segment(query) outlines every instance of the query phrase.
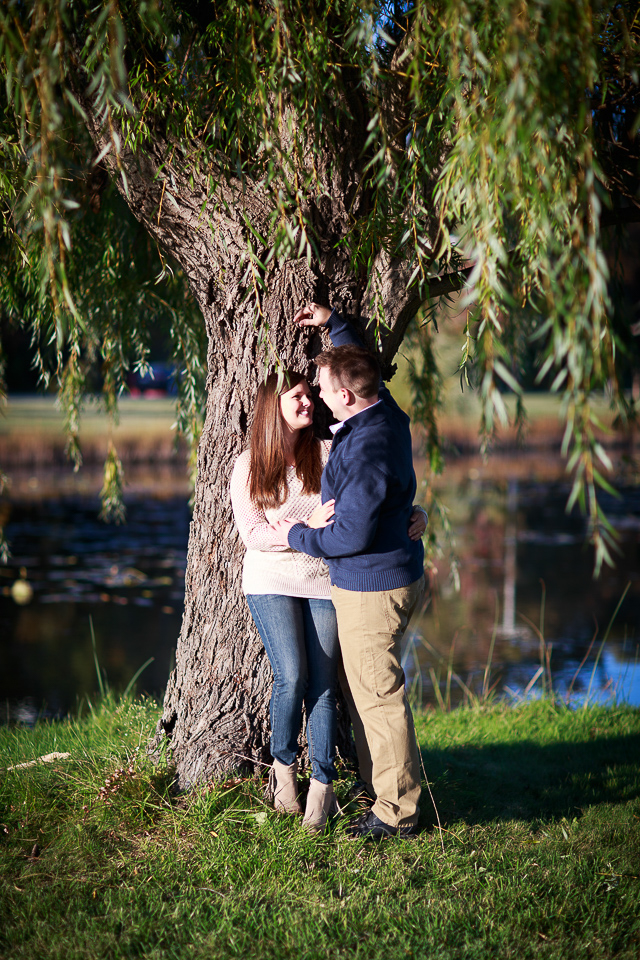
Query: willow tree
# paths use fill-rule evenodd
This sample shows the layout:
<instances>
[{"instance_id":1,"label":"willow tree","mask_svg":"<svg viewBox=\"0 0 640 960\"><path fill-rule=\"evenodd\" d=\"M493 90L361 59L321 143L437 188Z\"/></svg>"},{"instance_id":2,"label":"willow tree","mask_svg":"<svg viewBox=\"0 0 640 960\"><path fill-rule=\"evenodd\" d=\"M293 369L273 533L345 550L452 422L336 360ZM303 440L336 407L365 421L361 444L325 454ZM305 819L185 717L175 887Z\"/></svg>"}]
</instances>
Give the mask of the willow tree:
<instances>
[{"instance_id":1,"label":"willow tree","mask_svg":"<svg viewBox=\"0 0 640 960\"><path fill-rule=\"evenodd\" d=\"M606 482L607 456L597 442L590 396L606 386L624 417L629 411L619 375L624 333L613 329L602 223L638 219L638 22L635 4L565 0L397 0L169 0L5 0L0 17L4 83L1 121L3 232L0 258L4 309L31 326L44 376L57 376L68 417L71 452L78 461L77 422L83 396L98 367L106 411L112 417L129 364L145 365L149 327L160 312L170 316L181 372L182 421L198 451L183 624L158 736L168 737L181 784L187 784L266 757L269 670L240 591L241 549L234 528L226 489L233 460L245 445L256 386L268 366L284 364L308 370L320 342L290 324L295 308L306 299L330 303L356 321L387 369L414 317L428 321L436 298L460 289L469 308L460 368L480 393L484 436L506 418L502 386L520 393L518 355L532 336L537 340L540 371L565 398L565 449L575 481L573 494L588 510L599 563L607 557L609 532L597 505L596 486ZM429 325L425 326L425 401L433 462L437 462L436 378ZM120 466L113 449L106 466L105 509L117 509ZM207 395L202 427L198 422L200 364ZM162 272L163 287L153 286L153 270Z\"/></svg>"}]
</instances>

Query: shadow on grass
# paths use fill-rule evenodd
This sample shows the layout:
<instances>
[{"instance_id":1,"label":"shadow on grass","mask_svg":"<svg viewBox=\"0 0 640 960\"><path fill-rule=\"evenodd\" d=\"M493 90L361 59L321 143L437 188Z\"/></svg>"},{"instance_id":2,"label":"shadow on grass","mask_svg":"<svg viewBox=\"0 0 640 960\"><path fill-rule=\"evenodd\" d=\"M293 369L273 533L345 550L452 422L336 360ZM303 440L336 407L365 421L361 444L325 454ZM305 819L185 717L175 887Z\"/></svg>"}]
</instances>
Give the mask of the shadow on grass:
<instances>
[{"instance_id":1,"label":"shadow on grass","mask_svg":"<svg viewBox=\"0 0 640 960\"><path fill-rule=\"evenodd\" d=\"M630 734L626 736L603 737L576 743L560 743L542 746L532 742L461 747L440 750L422 749L423 761L442 823L457 821L476 824L503 819L532 821L579 817L586 807L596 804L617 804L640 798L640 734ZM422 820L425 826L436 821L431 800L426 793L422 799Z\"/></svg>"}]
</instances>

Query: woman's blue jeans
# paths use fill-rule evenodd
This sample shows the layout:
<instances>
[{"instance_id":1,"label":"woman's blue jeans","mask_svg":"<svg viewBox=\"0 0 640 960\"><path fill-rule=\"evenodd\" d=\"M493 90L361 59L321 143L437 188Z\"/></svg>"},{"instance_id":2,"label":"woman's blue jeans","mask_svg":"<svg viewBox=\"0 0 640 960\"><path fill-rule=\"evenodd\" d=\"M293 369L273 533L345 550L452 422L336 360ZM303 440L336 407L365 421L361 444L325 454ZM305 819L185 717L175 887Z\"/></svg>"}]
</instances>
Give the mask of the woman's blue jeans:
<instances>
[{"instance_id":1,"label":"woman's blue jeans","mask_svg":"<svg viewBox=\"0 0 640 960\"><path fill-rule=\"evenodd\" d=\"M307 712L307 737L313 777L323 783L331 783L336 778L335 761L336 733L336 680L339 651L336 616L332 602L327 599L309 599L276 595L247 595L247 602L265 647L274 675L270 708L271 730L271 755L289 767L296 759L303 701Z\"/></svg>"}]
</instances>

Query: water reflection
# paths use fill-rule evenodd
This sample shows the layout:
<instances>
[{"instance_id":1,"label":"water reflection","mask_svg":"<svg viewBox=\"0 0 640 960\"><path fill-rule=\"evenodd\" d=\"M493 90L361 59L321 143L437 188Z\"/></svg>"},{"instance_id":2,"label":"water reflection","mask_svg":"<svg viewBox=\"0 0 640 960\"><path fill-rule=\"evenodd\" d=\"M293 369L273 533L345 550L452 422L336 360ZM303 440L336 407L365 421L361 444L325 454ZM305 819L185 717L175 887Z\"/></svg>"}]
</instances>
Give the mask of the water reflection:
<instances>
[{"instance_id":1,"label":"water reflection","mask_svg":"<svg viewBox=\"0 0 640 960\"><path fill-rule=\"evenodd\" d=\"M605 511L620 534L622 552L615 570L604 569L598 582L592 580L593 552L585 543L585 522L578 514L565 515L568 486L559 480L565 467L560 461L529 464L522 458L494 462L490 469L461 458L447 471L445 493L456 538L460 569L460 593L451 588L445 559L423 615L405 649L405 667L414 695L425 703L458 702L487 690L516 698L542 690L545 682L573 698L606 699L613 695L640 706L640 561L640 488L625 487L620 498L603 497ZM7 567L0 567L0 692L4 718L31 722L37 715L57 716L76 709L80 698L94 696L98 688L88 618L93 617L98 660L111 687L122 690L148 658L155 658L137 682L137 690L161 696L168 676L181 623L189 523L188 492L182 471L167 470L163 476L131 473L127 495L128 523L118 528L98 521L100 478L84 474L74 484L65 472L60 489L54 476L14 476L11 497L1 503L14 556ZM628 584L627 593L614 619L614 612ZM600 644L613 618L605 647Z\"/></svg>"},{"instance_id":2,"label":"water reflection","mask_svg":"<svg viewBox=\"0 0 640 960\"><path fill-rule=\"evenodd\" d=\"M475 467L466 472L458 471L458 483L447 488L459 553L461 593L455 595L447 583L447 562L440 569L439 588L433 591L405 653L405 667L416 698L433 704L447 698L454 704L492 689L515 698L537 693L552 684L555 691L575 702L613 698L640 705L640 626L640 490L636 487L620 488L620 498L604 495L601 502L610 522L619 531L621 552L615 570L604 568L598 581L593 581L593 549L585 543L586 523L577 511L564 513L570 488L563 482L533 482L525 477L482 477Z\"/></svg>"},{"instance_id":3,"label":"water reflection","mask_svg":"<svg viewBox=\"0 0 640 960\"><path fill-rule=\"evenodd\" d=\"M0 691L5 717L26 720L38 715L60 716L74 709L81 697L93 696L98 686L91 640L90 617L93 621L98 662L112 688L122 690L145 660L154 658L138 681L137 689L160 695L167 681L182 617L187 543L190 514L184 481L179 476L174 487L164 484L164 498L132 491L126 497L128 523L118 527L100 523L98 495L66 490L61 496L50 495L45 499L15 497L4 504L8 517L6 528L13 554L7 567L0 567ZM33 596L19 603L15 586L27 583Z\"/></svg>"}]
</instances>

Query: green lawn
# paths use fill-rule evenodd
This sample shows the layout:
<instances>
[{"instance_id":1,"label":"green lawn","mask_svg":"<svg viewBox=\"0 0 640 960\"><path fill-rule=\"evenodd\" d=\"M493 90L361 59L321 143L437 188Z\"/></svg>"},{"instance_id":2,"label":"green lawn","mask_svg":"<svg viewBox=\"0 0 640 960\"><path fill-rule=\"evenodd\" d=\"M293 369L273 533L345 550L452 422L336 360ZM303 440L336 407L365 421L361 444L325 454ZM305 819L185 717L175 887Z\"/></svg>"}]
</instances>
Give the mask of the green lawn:
<instances>
[{"instance_id":1,"label":"green lawn","mask_svg":"<svg viewBox=\"0 0 640 960\"><path fill-rule=\"evenodd\" d=\"M119 423L113 431L99 404L86 402L80 421L80 442L91 445L106 440L111 432L116 443L129 441L135 437L174 438L173 426L175 419L175 401L169 397L151 399L124 397L119 400ZM63 416L53 396L17 396L9 397L9 402L0 412L0 448L11 440L59 445L65 442ZM443 436L462 432L477 441L480 422L480 402L476 392L469 389L461 390L457 366L459 350L458 338L451 333L441 336L438 342L444 379L443 406L438 418ZM562 397L547 393L531 393L524 396L525 410L534 434L536 426L545 436L561 437L563 432ZM407 412L411 415L412 399L407 373L409 361L401 351L397 357L397 373L389 385L394 397ZM600 396L593 399L594 409L604 425L612 425L613 414L606 399ZM504 401L512 423L515 415L515 397L507 394Z\"/></svg>"},{"instance_id":2,"label":"green lawn","mask_svg":"<svg viewBox=\"0 0 640 960\"><path fill-rule=\"evenodd\" d=\"M106 700L83 720L0 731L2 765L18 764L54 750L71 753L69 759L2 773L2 914L0 918L0 955L4 958L212 958L351 957L374 958L637 958L640 945L640 711L625 707L570 710L543 701L512 708L498 706L417 715L417 729L441 829L428 791L424 795L419 837L372 843L348 839L345 829L351 810L324 837L308 837L298 823L278 816L263 804L259 782L239 779L171 798L167 769L151 766L143 749L159 712L156 703ZM351 781L345 776L338 789L344 795Z\"/></svg>"},{"instance_id":3,"label":"green lawn","mask_svg":"<svg viewBox=\"0 0 640 960\"><path fill-rule=\"evenodd\" d=\"M0 412L0 437L21 437L32 434L42 435L52 439L64 439L64 417L53 395L17 395L12 396ZM136 434L151 430L157 433L170 433L175 419L175 401L168 397L149 399L125 397L119 400L119 423L114 434ZM108 419L99 404L88 401L84 406L80 422L81 427L80 434L83 439L108 434L110 427Z\"/></svg>"},{"instance_id":4,"label":"green lawn","mask_svg":"<svg viewBox=\"0 0 640 960\"><path fill-rule=\"evenodd\" d=\"M459 333L443 327L437 335L435 349L443 381L442 398L443 404L438 417L442 435L461 430L477 438L480 426L481 406L478 393L467 386L461 388L459 365L461 354L462 338ZM530 392L523 395L523 401L529 425L533 428L537 426L545 434L561 437L564 429L563 400L561 395L544 392ZM407 413L412 414L412 396L408 376L411 354L401 348L396 358L397 371L389 386L395 398ZM606 428L611 428L615 415L604 395L595 394L592 401L595 414ZM514 394L504 394L503 398L511 424L513 424L516 410L516 399ZM505 428L499 427L498 435L506 433Z\"/></svg>"}]
</instances>

